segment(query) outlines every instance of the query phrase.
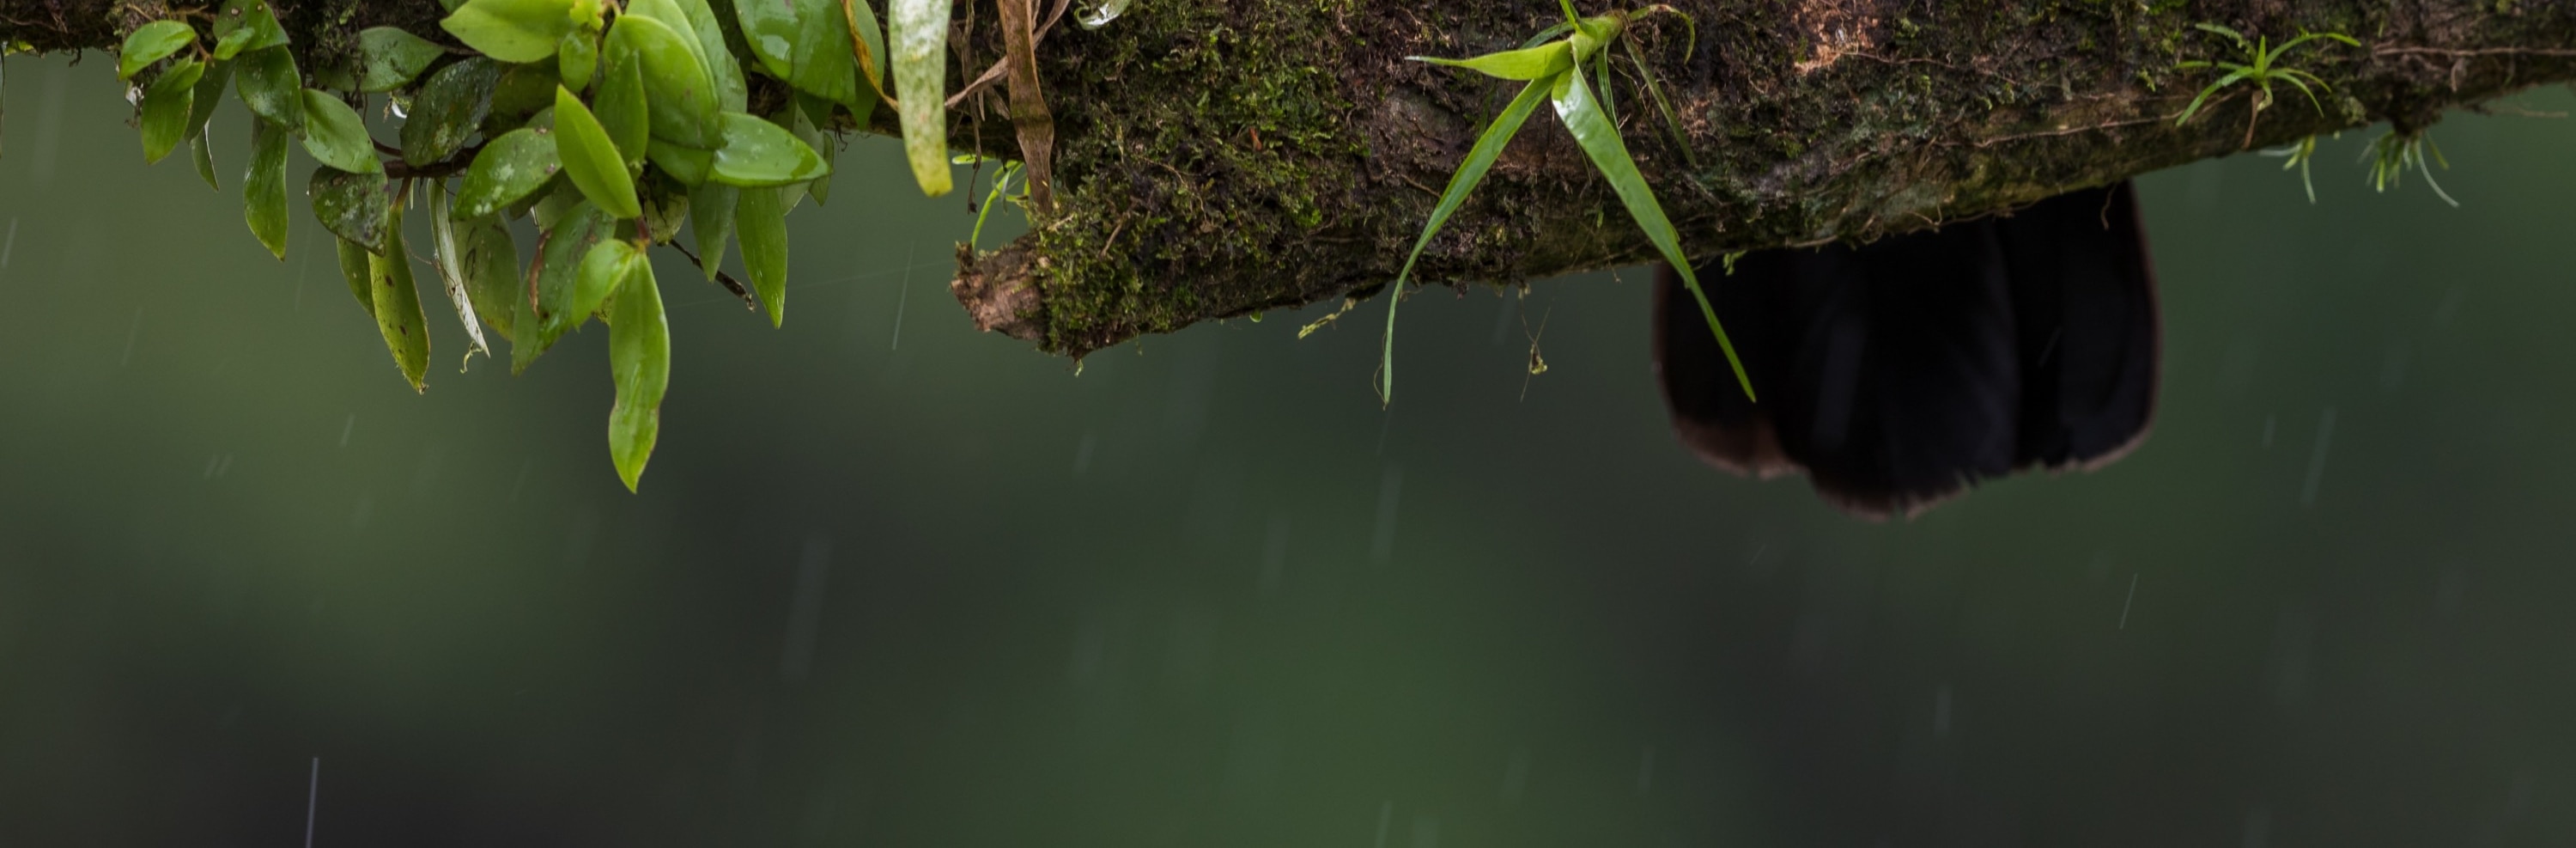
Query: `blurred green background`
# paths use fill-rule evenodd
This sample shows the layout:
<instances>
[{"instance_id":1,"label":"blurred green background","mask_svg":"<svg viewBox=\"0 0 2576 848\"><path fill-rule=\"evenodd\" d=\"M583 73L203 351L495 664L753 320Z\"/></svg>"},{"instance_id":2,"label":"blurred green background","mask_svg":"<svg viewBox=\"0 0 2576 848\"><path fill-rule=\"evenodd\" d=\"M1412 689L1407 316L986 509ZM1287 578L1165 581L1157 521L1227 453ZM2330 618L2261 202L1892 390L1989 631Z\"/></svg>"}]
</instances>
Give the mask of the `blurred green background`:
<instances>
[{"instance_id":1,"label":"blurred green background","mask_svg":"<svg viewBox=\"0 0 2576 848\"><path fill-rule=\"evenodd\" d=\"M249 125L228 105L214 128L227 192L209 192L178 158L146 169L108 63L13 62L0 182L0 346L0 845L293 845L304 835L310 762L321 758L315 845L1434 846L2564 845L2576 839L2576 341L2569 259L2576 123L2460 114L2438 128L2454 211L2417 182L2374 196L2352 158L2368 132L2327 144L2313 207L2277 160L2241 155L2141 179L2166 307L2164 402L2152 441L2103 473L1999 482L1910 523L1860 524L1826 509L1797 481L1754 483L1704 469L1671 440L1648 367L1645 273L1541 283L1524 299L1429 292L1405 315L1402 402L1383 414L1370 391L1375 317L1296 341L1316 310L1153 337L1073 365L972 329L944 288L966 200L918 198L884 138L845 151L834 204L793 215L795 277L783 332L666 262L676 361L660 446L639 496L621 490L606 453L605 333L581 333L518 379L486 359L457 374L463 336L441 314L428 395L407 391L303 211L287 262L271 260L243 228L236 191ZM1547 375L1527 376L1528 332L1543 324ZM2543 112L2571 105L2555 90L2520 101Z\"/></svg>"}]
</instances>

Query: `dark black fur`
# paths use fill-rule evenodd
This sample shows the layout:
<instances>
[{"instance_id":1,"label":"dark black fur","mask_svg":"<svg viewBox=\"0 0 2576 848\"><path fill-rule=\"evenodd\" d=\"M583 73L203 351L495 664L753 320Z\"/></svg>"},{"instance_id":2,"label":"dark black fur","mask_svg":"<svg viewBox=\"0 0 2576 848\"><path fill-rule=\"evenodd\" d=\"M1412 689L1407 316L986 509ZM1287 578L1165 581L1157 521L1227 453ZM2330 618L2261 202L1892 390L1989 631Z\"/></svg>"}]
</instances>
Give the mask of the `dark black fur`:
<instances>
[{"instance_id":1,"label":"dark black fur","mask_svg":"<svg viewBox=\"0 0 2576 848\"><path fill-rule=\"evenodd\" d=\"M1977 481L2027 468L2095 468L2115 460L2142 441L2152 418L2158 370L2158 329L2154 277L2132 190L2125 184L2056 196L2014 213L1881 240L1869 245L1761 251L1740 257L1731 276L1715 263L1697 271L1752 378L1760 403L1745 399L1695 304L1670 268L1660 272L1655 290L1655 362L1677 433L1702 457L1724 469L1764 477L1804 470L1822 495L1847 511L1869 516L1918 512Z\"/></svg>"}]
</instances>

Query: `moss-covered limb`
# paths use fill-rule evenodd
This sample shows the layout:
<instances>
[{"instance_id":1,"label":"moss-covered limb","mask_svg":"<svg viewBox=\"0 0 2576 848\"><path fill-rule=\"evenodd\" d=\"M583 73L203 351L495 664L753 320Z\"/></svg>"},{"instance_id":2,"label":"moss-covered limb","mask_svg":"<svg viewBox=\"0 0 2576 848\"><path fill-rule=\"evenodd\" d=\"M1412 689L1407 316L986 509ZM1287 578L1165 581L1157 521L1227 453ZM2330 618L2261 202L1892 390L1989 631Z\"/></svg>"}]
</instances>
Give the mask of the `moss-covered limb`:
<instances>
[{"instance_id":1,"label":"moss-covered limb","mask_svg":"<svg viewBox=\"0 0 2576 848\"><path fill-rule=\"evenodd\" d=\"M1633 76L1615 85L1629 144L1695 253L1862 239L1990 213L2151 170L2383 120L2421 129L2445 108L2576 76L2576 8L2568 4L2363 0L1992 0L1922 4L1897 0L1690 0L1675 3L1699 22L1696 50L1676 17L1655 16L1635 31L1679 112L1700 170L1692 173L1662 121L1647 112ZM1510 85L1403 60L1409 54L1464 56L1513 47L1554 20L1557 4L1530 0L1261 0L1257 2L1152 4L1101 31L1060 33L1047 43L1047 83L1058 113L1058 212L1014 244L964 263L953 289L981 324L1070 356L1200 321L1333 299L1392 280L1442 187L1484 121L1514 93ZM1652 250L1552 117L1537 117L1510 148L1485 185L1424 255L1417 279L1499 283L1650 260ZM2348 32L2362 48L2316 42L2282 58L2332 83L2320 110L2287 85L2249 130L2251 87L2227 90L2183 127L2173 119L2216 71L2177 69L2185 59L2238 60L2227 40L2191 28L2205 20L2278 41L2303 30ZM1609 11L1605 0L1577 0L1587 14Z\"/></svg>"},{"instance_id":2,"label":"moss-covered limb","mask_svg":"<svg viewBox=\"0 0 2576 848\"><path fill-rule=\"evenodd\" d=\"M1997 211L2149 170L2381 120L2421 129L2449 107L2576 76L2576 4L2447 0L1678 0L1699 27L1695 45L1676 16L1645 18L1631 32L1680 113L1690 157L1658 118L1645 114L1635 69L1623 61L1611 91L1625 110L1628 142L1695 254L1864 238ZM1543 0L1238 0L1227 3L1145 3L1101 31L1059 25L1039 48L1043 82L1056 117L1057 211L1003 251L963 258L955 289L978 323L1071 355L1200 321L1327 300L1391 280L1442 186L1484 121L1512 95L1509 85L1405 60L1408 55L1464 56L1510 47L1553 22L1557 5ZM1545 116L1535 119L1421 261L1421 280L1503 282L1647 260L1652 252L1570 139ZM2179 68L2185 60L2236 58L2228 41L2191 28L2203 20L2278 39L2305 30L2350 33L2362 47L2315 43L2285 59L2333 84L2320 109L2289 89L2254 121L2249 87L2230 89L2184 127L2172 119L2215 72ZM137 21L216 0L0 0L0 41L44 51L111 47ZM275 0L307 71L347 66L360 28L391 24L440 41L438 0ZM1002 54L992 1L960 3L959 81ZM981 118L954 122L960 146L1008 155L1015 145L1006 112L990 99ZM1627 0L1577 0L1586 13L1612 12Z\"/></svg>"}]
</instances>

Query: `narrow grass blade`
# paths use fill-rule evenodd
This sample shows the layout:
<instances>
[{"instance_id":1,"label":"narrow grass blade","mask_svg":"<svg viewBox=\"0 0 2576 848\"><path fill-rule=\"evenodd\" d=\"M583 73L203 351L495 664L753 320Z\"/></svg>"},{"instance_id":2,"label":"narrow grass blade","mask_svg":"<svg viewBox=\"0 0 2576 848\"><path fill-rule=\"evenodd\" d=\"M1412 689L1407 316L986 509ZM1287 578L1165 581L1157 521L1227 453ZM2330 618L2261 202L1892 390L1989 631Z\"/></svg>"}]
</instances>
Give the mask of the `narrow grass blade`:
<instances>
[{"instance_id":1,"label":"narrow grass blade","mask_svg":"<svg viewBox=\"0 0 2576 848\"><path fill-rule=\"evenodd\" d=\"M1396 313L1401 301L1403 288L1421 252L1489 171L1510 139L1545 98L1553 80L1544 79L1530 83L1485 130L1452 177L1390 290L1390 303L1380 372L1379 393L1383 404L1391 403L1393 376L1392 351Z\"/></svg>"},{"instance_id":2,"label":"narrow grass blade","mask_svg":"<svg viewBox=\"0 0 2576 848\"><path fill-rule=\"evenodd\" d=\"M1687 257L1680 250L1678 235L1625 148L1617 128L1600 107L1580 74L1567 74L1553 100L1558 115L1598 169L1611 183L1632 217L1665 259L1677 269L1698 304L1749 400L1755 396L1746 371L1698 281Z\"/></svg>"}]
</instances>

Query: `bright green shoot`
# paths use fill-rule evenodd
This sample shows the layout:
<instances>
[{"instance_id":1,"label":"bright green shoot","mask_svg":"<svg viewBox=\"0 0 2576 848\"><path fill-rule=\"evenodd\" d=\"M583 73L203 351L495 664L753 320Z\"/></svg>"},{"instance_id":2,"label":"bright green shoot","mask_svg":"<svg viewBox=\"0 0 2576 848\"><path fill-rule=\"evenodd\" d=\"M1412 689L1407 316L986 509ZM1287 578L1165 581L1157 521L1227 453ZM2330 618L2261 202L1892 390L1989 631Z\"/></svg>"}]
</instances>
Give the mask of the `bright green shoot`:
<instances>
[{"instance_id":1,"label":"bright green shoot","mask_svg":"<svg viewBox=\"0 0 2576 848\"><path fill-rule=\"evenodd\" d=\"M2316 200L2310 166L2319 138L2313 135L2284 147L2262 151L2260 155L2282 157L2287 157L2282 170L2298 169L2309 201L2314 204Z\"/></svg>"},{"instance_id":2,"label":"bright green shoot","mask_svg":"<svg viewBox=\"0 0 2576 848\"><path fill-rule=\"evenodd\" d=\"M2410 168L2419 172L2438 197L2454 208L2461 205L2443 190L2434 179L2427 160L2446 169L2450 166L2435 144L2423 132L2403 133L2393 130L2375 139L2363 156L2370 162L2371 179L2376 191L2385 192L2389 187L2400 183L2404 172Z\"/></svg>"},{"instance_id":3,"label":"bright green shoot","mask_svg":"<svg viewBox=\"0 0 2576 848\"><path fill-rule=\"evenodd\" d=\"M2317 90L2331 90L2330 85L2312 72L2279 64L2282 57L2294 49L2320 39L2360 47L2359 42L2349 36L2336 32L2314 33L2304 32L2278 46L2269 45L2268 37L2250 39L2237 31L2212 23L2198 23L2195 28L2228 38L2244 54L2245 62L2184 61L2177 66L2184 69L2213 68L2225 71L2224 75L2201 90L2176 121L2177 125L2185 123L2215 94L2240 83L2251 83L2256 89L2251 108L2255 118L2273 102L2273 82L2287 83L2307 96L2321 114L2323 106L2317 97ZM2252 123L2249 119L2248 140L2252 138Z\"/></svg>"},{"instance_id":4,"label":"bright green shoot","mask_svg":"<svg viewBox=\"0 0 2576 848\"><path fill-rule=\"evenodd\" d=\"M1748 397L1754 393L1744 368L1681 248L1677 233L1625 147L1606 100L1609 80L1608 47L1635 18L1662 12L1680 13L1665 5L1586 18L1577 14L1570 0L1558 0L1568 21L1546 31L1522 48L1465 59L1411 57L1419 61L1472 70L1496 78L1527 83L1518 96L1489 124L1449 181L1393 286L1377 387L1383 403L1391 403L1394 377L1393 347L1396 312L1412 270L1422 251L1490 170L1504 147L1542 102L1549 102L1593 164L1611 183L1628 212L1666 261L1676 268L1694 297ZM1678 132L1678 125L1655 85L1648 90ZM1584 72L1587 67L1600 82L1598 95Z\"/></svg>"}]
</instances>

